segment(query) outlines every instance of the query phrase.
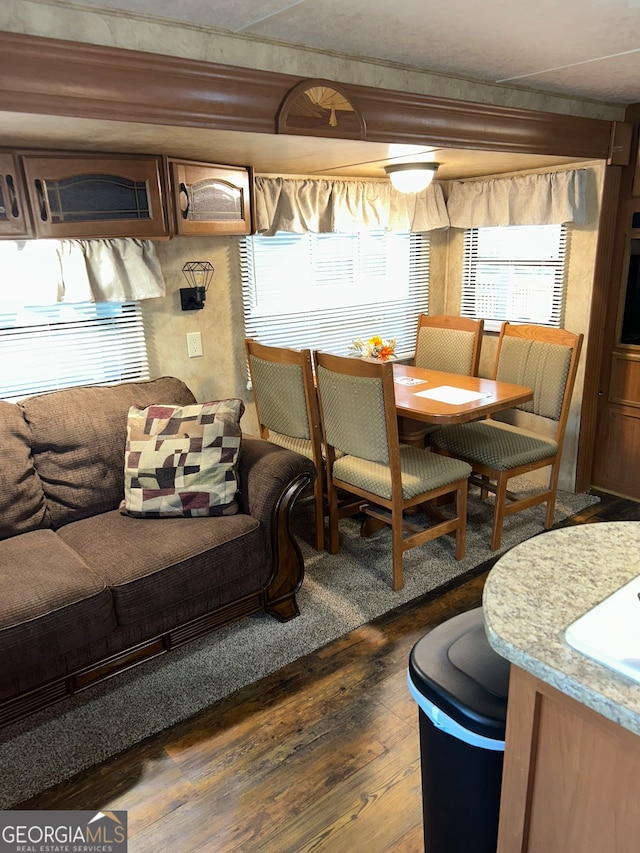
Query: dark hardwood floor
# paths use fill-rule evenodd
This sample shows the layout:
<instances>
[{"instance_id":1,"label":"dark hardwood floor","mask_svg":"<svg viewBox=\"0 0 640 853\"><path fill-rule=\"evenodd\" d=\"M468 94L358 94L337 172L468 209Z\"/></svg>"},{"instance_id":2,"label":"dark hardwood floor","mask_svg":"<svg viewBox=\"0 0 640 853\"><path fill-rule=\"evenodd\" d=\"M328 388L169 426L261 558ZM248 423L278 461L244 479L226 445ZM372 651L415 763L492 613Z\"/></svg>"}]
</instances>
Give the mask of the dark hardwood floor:
<instances>
[{"instance_id":1,"label":"dark hardwood floor","mask_svg":"<svg viewBox=\"0 0 640 853\"><path fill-rule=\"evenodd\" d=\"M60 785L17 807L25 809L123 809L128 811L130 853L238 853L301 853L306 850L333 853L411 853L423 850L421 782L417 707L406 687L406 668L411 647L433 627L459 612L478 606L491 560L483 566L480 574L438 597L427 596L396 609L214 705L205 712ZM569 524L617 520L640 520L640 504L604 495L600 503L564 523Z\"/></svg>"}]
</instances>

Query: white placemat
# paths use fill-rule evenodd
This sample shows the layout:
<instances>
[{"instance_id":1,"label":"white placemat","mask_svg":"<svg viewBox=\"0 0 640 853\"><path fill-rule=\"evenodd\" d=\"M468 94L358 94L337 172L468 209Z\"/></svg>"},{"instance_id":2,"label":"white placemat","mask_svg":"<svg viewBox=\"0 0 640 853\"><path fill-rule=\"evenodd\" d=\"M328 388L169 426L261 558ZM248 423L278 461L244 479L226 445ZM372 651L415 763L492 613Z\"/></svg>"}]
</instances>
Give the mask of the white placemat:
<instances>
[{"instance_id":1,"label":"white placemat","mask_svg":"<svg viewBox=\"0 0 640 853\"><path fill-rule=\"evenodd\" d=\"M490 396L489 394L477 392L446 385L422 391L416 392L416 396L427 398L454 405L459 405L479 400Z\"/></svg>"}]
</instances>

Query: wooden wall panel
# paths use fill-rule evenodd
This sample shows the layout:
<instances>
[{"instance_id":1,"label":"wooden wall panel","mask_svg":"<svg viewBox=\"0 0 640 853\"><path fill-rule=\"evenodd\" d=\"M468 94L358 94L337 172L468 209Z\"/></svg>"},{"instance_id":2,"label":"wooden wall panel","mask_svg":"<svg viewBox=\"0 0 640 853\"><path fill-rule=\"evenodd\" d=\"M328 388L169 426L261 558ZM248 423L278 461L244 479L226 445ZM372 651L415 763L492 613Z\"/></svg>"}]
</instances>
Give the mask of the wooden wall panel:
<instances>
[{"instance_id":1,"label":"wooden wall panel","mask_svg":"<svg viewBox=\"0 0 640 853\"><path fill-rule=\"evenodd\" d=\"M610 391L610 401L618 404L640 407L640 355L630 356L614 352L613 356Z\"/></svg>"}]
</instances>

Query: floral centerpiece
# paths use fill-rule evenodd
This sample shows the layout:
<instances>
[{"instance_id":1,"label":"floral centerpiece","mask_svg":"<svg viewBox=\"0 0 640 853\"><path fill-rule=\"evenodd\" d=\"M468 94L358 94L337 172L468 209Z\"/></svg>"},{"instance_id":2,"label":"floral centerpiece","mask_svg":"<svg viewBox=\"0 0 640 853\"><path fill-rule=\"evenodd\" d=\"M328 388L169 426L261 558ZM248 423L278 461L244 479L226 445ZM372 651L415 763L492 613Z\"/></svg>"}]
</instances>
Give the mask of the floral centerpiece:
<instances>
[{"instance_id":1,"label":"floral centerpiece","mask_svg":"<svg viewBox=\"0 0 640 853\"><path fill-rule=\"evenodd\" d=\"M374 336L366 341L359 339L354 340L349 347L349 352L355 356L363 358L372 358L385 361L395 358L395 352L396 340L393 338L385 340L378 336Z\"/></svg>"}]
</instances>

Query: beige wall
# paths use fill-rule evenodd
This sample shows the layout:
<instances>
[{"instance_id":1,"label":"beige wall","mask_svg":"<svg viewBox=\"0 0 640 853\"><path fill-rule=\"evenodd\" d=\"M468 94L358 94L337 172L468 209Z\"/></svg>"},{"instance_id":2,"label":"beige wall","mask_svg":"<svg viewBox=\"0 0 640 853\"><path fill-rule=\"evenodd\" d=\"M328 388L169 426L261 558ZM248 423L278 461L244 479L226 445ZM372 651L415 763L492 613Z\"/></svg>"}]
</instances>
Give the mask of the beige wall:
<instances>
[{"instance_id":1,"label":"beige wall","mask_svg":"<svg viewBox=\"0 0 640 853\"><path fill-rule=\"evenodd\" d=\"M200 401L240 396L248 405L251 399L246 387L246 371L243 352L244 326L237 237L179 237L156 245L166 284L166 297L143 302L143 317L149 344L150 369L153 377L168 374L178 376L186 382ZM185 261L208 260L215 267L203 310L181 311L179 289L189 285L182 272ZM203 356L188 358L186 333L200 331L202 336ZM255 431L255 420L249 411L243 422L243 428L250 432Z\"/></svg>"}]
</instances>

